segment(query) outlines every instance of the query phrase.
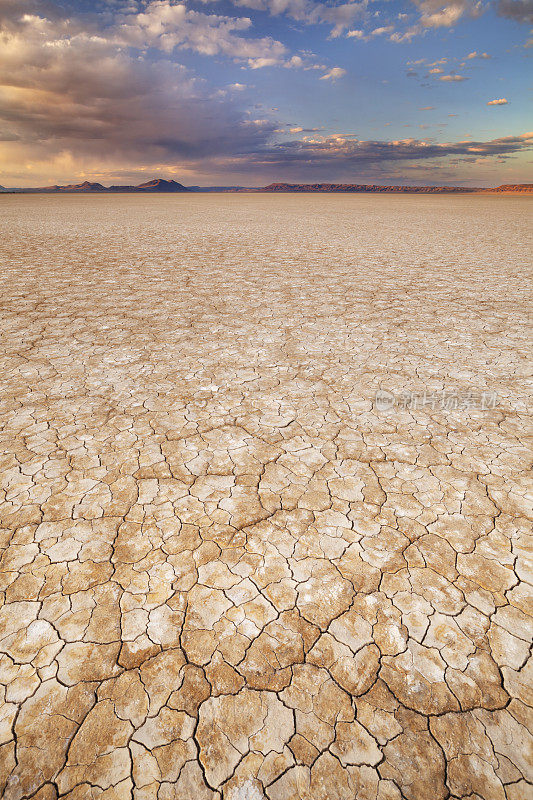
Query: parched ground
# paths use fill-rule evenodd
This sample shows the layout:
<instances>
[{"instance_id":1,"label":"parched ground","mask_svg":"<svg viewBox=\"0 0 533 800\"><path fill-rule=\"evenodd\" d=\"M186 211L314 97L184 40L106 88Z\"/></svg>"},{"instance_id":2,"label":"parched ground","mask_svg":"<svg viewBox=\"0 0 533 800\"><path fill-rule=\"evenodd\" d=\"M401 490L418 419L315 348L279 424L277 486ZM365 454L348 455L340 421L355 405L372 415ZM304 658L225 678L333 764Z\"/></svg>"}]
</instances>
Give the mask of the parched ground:
<instances>
[{"instance_id":1,"label":"parched ground","mask_svg":"<svg viewBox=\"0 0 533 800\"><path fill-rule=\"evenodd\" d=\"M527 198L397 197L1 197L0 228L2 276L1 473L0 780L5 800L383 800L525 800L532 797L531 545L532 511L526 474L531 451L526 382L530 340L527 328L528 230L533 204Z\"/></svg>"}]
</instances>

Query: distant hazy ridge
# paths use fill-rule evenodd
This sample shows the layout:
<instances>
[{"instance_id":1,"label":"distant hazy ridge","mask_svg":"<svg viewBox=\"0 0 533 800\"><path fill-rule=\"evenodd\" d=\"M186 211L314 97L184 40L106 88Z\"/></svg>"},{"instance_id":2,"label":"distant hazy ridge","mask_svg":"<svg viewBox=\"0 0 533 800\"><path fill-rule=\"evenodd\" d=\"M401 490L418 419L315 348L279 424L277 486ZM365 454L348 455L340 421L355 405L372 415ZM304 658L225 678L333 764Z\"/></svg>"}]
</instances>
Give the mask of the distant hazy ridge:
<instances>
[{"instance_id":1,"label":"distant hazy ridge","mask_svg":"<svg viewBox=\"0 0 533 800\"><path fill-rule=\"evenodd\" d=\"M494 188L474 188L439 186L368 185L364 184L350 184L320 183L308 184L272 183L264 187L187 187L173 180L154 179L135 186L114 186L106 187L99 183L86 181L82 183L29 188L0 188L1 192L30 193L127 193L131 192L148 193L208 192L213 191L241 192L245 193L256 192L283 193L295 192L308 193L421 193L425 194L468 193L513 193L528 194L533 193L533 184L502 185Z\"/></svg>"}]
</instances>

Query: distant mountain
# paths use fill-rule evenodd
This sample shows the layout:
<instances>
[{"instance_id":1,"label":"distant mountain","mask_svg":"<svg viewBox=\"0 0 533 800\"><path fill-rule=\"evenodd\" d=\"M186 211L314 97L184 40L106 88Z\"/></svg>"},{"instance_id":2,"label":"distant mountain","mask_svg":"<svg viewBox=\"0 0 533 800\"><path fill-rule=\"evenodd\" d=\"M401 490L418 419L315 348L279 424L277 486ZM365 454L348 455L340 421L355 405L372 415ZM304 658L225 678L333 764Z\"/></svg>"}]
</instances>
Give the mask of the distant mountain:
<instances>
[{"instance_id":1,"label":"distant mountain","mask_svg":"<svg viewBox=\"0 0 533 800\"><path fill-rule=\"evenodd\" d=\"M533 184L503 185L499 187L485 189L481 188L442 186L419 186L385 185L343 184L320 183L312 184L299 184L273 183L263 188L251 191L270 192L346 193L419 193L423 194L476 193L533 193Z\"/></svg>"},{"instance_id":2,"label":"distant mountain","mask_svg":"<svg viewBox=\"0 0 533 800\"><path fill-rule=\"evenodd\" d=\"M60 191L69 192L99 192L106 191L105 187L102 184L94 182L85 181L80 184L72 184L64 186L52 187Z\"/></svg>"},{"instance_id":3,"label":"distant mountain","mask_svg":"<svg viewBox=\"0 0 533 800\"><path fill-rule=\"evenodd\" d=\"M511 185L502 185L495 188L491 188L483 190L484 192L495 193L533 193L533 184L513 184Z\"/></svg>"},{"instance_id":4,"label":"distant mountain","mask_svg":"<svg viewBox=\"0 0 533 800\"><path fill-rule=\"evenodd\" d=\"M173 180L153 179L144 183L132 186L111 185L106 191L118 193L144 192L149 193L164 193L189 192L190 189Z\"/></svg>"},{"instance_id":5,"label":"distant mountain","mask_svg":"<svg viewBox=\"0 0 533 800\"><path fill-rule=\"evenodd\" d=\"M58 185L43 187L16 189L3 189L3 191L22 193L121 193L135 192L160 193L190 192L188 188L173 180L154 179L136 186L116 186L106 187L99 183L86 181L78 184Z\"/></svg>"},{"instance_id":6,"label":"distant mountain","mask_svg":"<svg viewBox=\"0 0 533 800\"><path fill-rule=\"evenodd\" d=\"M154 179L133 187L133 191L160 192L180 192L189 191L189 189L177 182L173 180L168 181L163 179Z\"/></svg>"},{"instance_id":7,"label":"distant mountain","mask_svg":"<svg viewBox=\"0 0 533 800\"><path fill-rule=\"evenodd\" d=\"M5 191L48 193L72 193L99 192L106 191L106 189L102 184L88 181L82 182L84 183L63 185L55 185L25 189L9 189Z\"/></svg>"},{"instance_id":8,"label":"distant mountain","mask_svg":"<svg viewBox=\"0 0 533 800\"><path fill-rule=\"evenodd\" d=\"M480 190L475 188L431 186L374 185L356 184L336 184L326 183L304 184L273 183L259 190L263 192L296 192L319 193L472 193Z\"/></svg>"},{"instance_id":9,"label":"distant mountain","mask_svg":"<svg viewBox=\"0 0 533 800\"><path fill-rule=\"evenodd\" d=\"M455 193L464 194L481 193L504 194L533 194L533 184L508 184L493 188L481 188L446 186L419 186L324 183L298 184L276 182L264 187L244 187L220 186L201 187L197 186L187 187L175 181L156 178L135 186L125 185L115 185L108 187L96 182L83 181L83 183L32 188L8 188L0 187L0 192L17 193L168 193L190 192L285 193L347 193L448 194Z\"/></svg>"}]
</instances>

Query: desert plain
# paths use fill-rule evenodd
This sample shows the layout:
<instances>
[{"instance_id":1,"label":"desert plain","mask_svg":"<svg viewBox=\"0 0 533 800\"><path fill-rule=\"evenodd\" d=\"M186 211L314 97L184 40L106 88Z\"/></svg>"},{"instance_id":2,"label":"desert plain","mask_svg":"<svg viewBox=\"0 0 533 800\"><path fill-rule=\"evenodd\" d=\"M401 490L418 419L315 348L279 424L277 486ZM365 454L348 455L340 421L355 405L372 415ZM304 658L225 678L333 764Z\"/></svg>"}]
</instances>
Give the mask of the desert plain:
<instances>
[{"instance_id":1,"label":"desert plain","mask_svg":"<svg viewBox=\"0 0 533 800\"><path fill-rule=\"evenodd\" d=\"M1 308L0 493L0 791L6 800L527 800L532 797L531 581L532 567L530 316L532 198L527 197L216 195L198 196L0 196Z\"/></svg>"}]
</instances>

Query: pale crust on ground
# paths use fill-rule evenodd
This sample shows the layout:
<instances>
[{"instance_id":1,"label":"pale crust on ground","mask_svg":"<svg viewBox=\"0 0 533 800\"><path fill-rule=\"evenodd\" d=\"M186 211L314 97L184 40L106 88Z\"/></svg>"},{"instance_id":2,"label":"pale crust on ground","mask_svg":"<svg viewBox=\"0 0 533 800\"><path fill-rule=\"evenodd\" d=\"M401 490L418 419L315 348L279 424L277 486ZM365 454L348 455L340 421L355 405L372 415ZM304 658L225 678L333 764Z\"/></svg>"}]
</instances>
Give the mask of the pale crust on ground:
<instances>
[{"instance_id":1,"label":"pale crust on ground","mask_svg":"<svg viewBox=\"0 0 533 800\"><path fill-rule=\"evenodd\" d=\"M264 800L525 800L531 796L531 498L528 494L527 333L524 301L527 207L474 198L300 198L202 197L182 199L146 198L15 198L4 201L2 318L1 491L0 778L6 800ZM476 396L458 410L428 405L379 411L373 399L379 387L398 393L496 391L495 407L478 408Z\"/></svg>"}]
</instances>

